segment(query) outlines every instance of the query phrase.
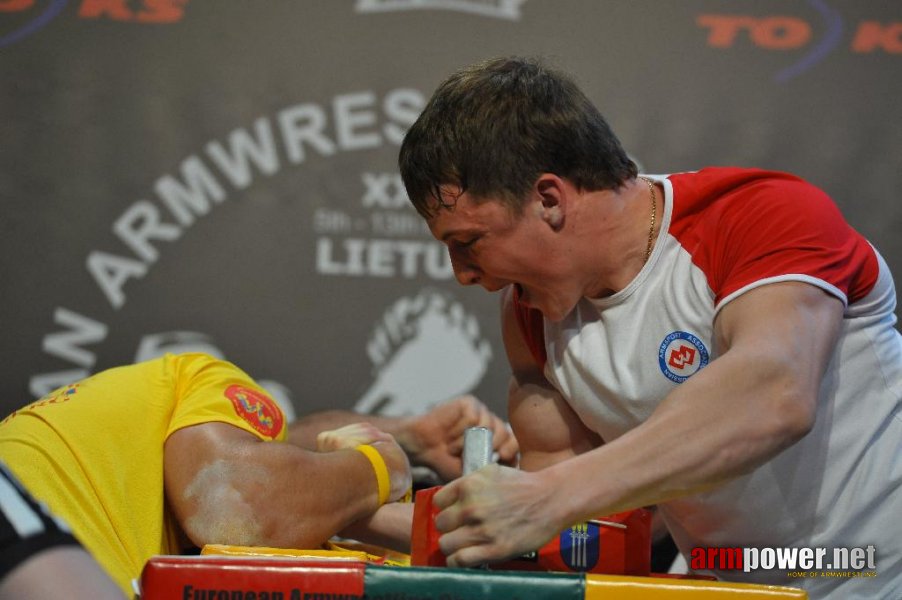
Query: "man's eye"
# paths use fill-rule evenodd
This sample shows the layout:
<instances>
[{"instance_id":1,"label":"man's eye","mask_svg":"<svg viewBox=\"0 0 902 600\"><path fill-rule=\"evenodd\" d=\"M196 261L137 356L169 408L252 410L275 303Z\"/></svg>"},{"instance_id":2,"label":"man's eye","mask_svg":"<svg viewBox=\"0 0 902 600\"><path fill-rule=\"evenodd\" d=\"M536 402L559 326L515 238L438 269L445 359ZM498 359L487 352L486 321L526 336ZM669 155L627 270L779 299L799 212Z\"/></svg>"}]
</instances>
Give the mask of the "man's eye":
<instances>
[{"instance_id":1,"label":"man's eye","mask_svg":"<svg viewBox=\"0 0 902 600\"><path fill-rule=\"evenodd\" d=\"M458 246L461 248L468 248L475 244L475 242L480 238L476 237L474 237L464 241L458 241Z\"/></svg>"}]
</instances>

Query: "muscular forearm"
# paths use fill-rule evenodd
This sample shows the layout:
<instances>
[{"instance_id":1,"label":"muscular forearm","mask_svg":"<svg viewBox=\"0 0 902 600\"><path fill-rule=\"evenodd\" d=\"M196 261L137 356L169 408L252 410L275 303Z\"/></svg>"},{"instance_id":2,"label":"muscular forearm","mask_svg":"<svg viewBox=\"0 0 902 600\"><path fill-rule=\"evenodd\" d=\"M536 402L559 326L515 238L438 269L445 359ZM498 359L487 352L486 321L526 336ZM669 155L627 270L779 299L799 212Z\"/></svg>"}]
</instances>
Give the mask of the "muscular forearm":
<instances>
[{"instance_id":1,"label":"muscular forearm","mask_svg":"<svg viewBox=\"0 0 902 600\"><path fill-rule=\"evenodd\" d=\"M284 443L262 442L251 435L227 424L207 423L177 431L167 440L164 453L167 495L169 503L184 531L196 545L217 543L305 548L316 547L340 530L374 512L379 504L379 491L373 465L363 453L350 449L327 452L313 452ZM407 461L399 447L389 442L377 442L373 445L385 459L389 474L391 498L398 498L410 485Z\"/></svg>"},{"instance_id":2,"label":"muscular forearm","mask_svg":"<svg viewBox=\"0 0 902 600\"><path fill-rule=\"evenodd\" d=\"M675 390L645 423L602 447L549 468L542 475L562 486L562 523L660 502L704 490L752 470L805 435L813 421L813 397L805 398L796 378L783 366L766 359L756 367L747 355L725 355ZM586 478L584 473L596 473L598 477Z\"/></svg>"},{"instance_id":3,"label":"muscular forearm","mask_svg":"<svg viewBox=\"0 0 902 600\"><path fill-rule=\"evenodd\" d=\"M185 529L196 544L220 543L298 548L316 548L339 530L373 511L377 505L372 469L366 458L353 450L316 454L287 446L270 444L254 463L241 464L219 461L202 470L186 491L188 498L196 501L196 509L184 519Z\"/></svg>"},{"instance_id":4,"label":"muscular forearm","mask_svg":"<svg viewBox=\"0 0 902 600\"><path fill-rule=\"evenodd\" d=\"M410 503L391 503L383 506L372 515L353 523L341 531L340 535L406 553L410 553L410 540L414 505Z\"/></svg>"}]
</instances>

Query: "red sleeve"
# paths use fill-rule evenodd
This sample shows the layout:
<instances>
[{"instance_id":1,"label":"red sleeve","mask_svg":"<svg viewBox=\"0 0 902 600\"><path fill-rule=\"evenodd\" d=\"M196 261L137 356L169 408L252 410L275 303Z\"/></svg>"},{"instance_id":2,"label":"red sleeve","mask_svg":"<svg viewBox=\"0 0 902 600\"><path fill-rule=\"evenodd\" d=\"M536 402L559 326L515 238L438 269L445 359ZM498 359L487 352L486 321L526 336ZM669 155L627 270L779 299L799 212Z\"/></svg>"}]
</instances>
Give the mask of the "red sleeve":
<instances>
[{"instance_id":1,"label":"red sleeve","mask_svg":"<svg viewBox=\"0 0 902 600\"><path fill-rule=\"evenodd\" d=\"M529 308L521 303L518 291L515 286L513 293L513 307L519 328L528 347L539 368L544 370L547 359L544 341L544 319L542 314L539 310Z\"/></svg>"},{"instance_id":2,"label":"red sleeve","mask_svg":"<svg viewBox=\"0 0 902 600\"><path fill-rule=\"evenodd\" d=\"M674 189L674 212L670 231L691 254L694 262L706 275L717 305L731 295L757 282L782 279L808 281L838 295L845 303L852 303L866 295L877 281L879 265L874 250L866 240L849 226L834 203L824 192L796 177L783 173L734 169L708 169L692 174L671 176Z\"/></svg>"}]
</instances>

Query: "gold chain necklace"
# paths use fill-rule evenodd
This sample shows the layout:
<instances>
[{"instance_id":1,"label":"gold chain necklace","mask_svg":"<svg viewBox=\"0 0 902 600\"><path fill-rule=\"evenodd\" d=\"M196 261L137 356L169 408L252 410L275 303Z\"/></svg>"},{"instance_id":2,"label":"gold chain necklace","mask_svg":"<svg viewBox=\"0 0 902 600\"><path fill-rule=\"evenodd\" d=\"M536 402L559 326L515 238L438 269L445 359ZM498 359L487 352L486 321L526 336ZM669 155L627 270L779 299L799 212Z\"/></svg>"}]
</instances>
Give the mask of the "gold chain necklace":
<instances>
[{"instance_id":1,"label":"gold chain necklace","mask_svg":"<svg viewBox=\"0 0 902 600\"><path fill-rule=\"evenodd\" d=\"M652 210L651 215L651 219L648 237L647 246L644 262L647 262L652 252L653 237L656 221L656 192L654 184L650 179L643 177L640 178L645 181L649 188L651 195Z\"/></svg>"}]
</instances>

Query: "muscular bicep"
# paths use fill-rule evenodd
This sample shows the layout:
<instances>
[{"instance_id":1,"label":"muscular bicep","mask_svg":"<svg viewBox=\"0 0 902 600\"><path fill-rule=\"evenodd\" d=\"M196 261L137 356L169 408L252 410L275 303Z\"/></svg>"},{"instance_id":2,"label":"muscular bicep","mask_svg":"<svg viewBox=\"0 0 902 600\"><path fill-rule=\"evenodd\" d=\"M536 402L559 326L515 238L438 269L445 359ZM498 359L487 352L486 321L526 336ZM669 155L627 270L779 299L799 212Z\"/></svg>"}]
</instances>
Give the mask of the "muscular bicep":
<instances>
[{"instance_id":1,"label":"muscular bicep","mask_svg":"<svg viewBox=\"0 0 902 600\"><path fill-rule=\"evenodd\" d=\"M560 394L547 380L528 347L519 328L514 312L510 288L502 297L502 331L505 348L512 371L508 392L508 419L520 446L520 467L525 470L538 470L599 446L602 442L598 435L586 427Z\"/></svg>"},{"instance_id":2,"label":"muscular bicep","mask_svg":"<svg viewBox=\"0 0 902 600\"><path fill-rule=\"evenodd\" d=\"M236 512L235 522L250 522L250 505L243 497L246 491L235 484L241 479L242 471L253 459L253 446L261 442L252 434L224 423L206 423L180 429L169 436L164 446L164 478L168 504L185 533L197 546L215 539L235 539L223 530L222 516L217 505Z\"/></svg>"},{"instance_id":3,"label":"muscular bicep","mask_svg":"<svg viewBox=\"0 0 902 600\"><path fill-rule=\"evenodd\" d=\"M509 393L509 420L520 446L520 466L522 470L533 471L538 470L590 450L601 445L601 438L585 426L556 390L533 383L522 385L512 378Z\"/></svg>"},{"instance_id":4,"label":"muscular bicep","mask_svg":"<svg viewBox=\"0 0 902 600\"><path fill-rule=\"evenodd\" d=\"M801 418L813 420L819 388L834 351L843 317L843 304L838 298L813 285L800 282L784 282L766 285L746 293L729 303L720 312L714 325L715 341L728 365L735 365L732 377L737 385L746 382L750 390L758 390L765 399L764 389L771 389L770 397L785 395L790 399L790 408L798 408Z\"/></svg>"},{"instance_id":5,"label":"muscular bicep","mask_svg":"<svg viewBox=\"0 0 902 600\"><path fill-rule=\"evenodd\" d=\"M211 543L309 548L316 547L346 525L366 515L374 508L371 496L373 476L369 462L358 452L351 450L322 453L311 452L286 443L265 442L238 428L224 423L211 422L184 428L170 435L164 446L164 476L168 504L181 527L195 545L200 546Z\"/></svg>"}]
</instances>

